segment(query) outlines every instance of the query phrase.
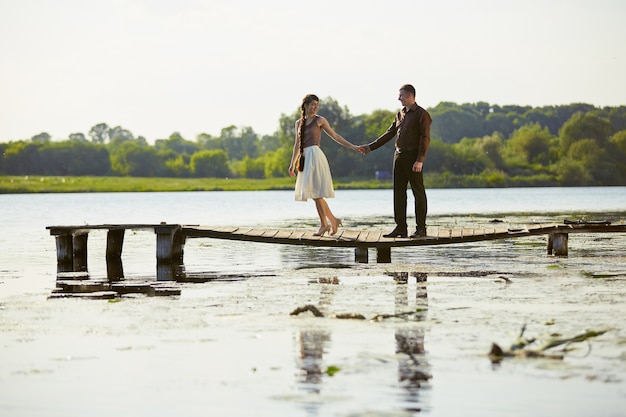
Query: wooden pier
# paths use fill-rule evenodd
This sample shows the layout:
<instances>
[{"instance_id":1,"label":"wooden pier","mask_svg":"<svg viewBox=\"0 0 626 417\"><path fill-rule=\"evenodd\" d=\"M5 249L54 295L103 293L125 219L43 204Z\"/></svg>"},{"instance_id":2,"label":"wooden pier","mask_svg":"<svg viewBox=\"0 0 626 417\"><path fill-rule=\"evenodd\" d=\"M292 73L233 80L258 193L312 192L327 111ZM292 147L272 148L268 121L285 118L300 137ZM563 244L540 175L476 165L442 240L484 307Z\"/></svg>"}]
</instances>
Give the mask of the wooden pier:
<instances>
[{"instance_id":1,"label":"wooden pier","mask_svg":"<svg viewBox=\"0 0 626 417\"><path fill-rule=\"evenodd\" d=\"M415 246L457 244L489 240L517 238L538 235L548 235L547 254L558 256L568 256L568 236L572 233L626 233L626 224L613 225L608 222L566 222L562 224L533 224L514 229L505 227L453 228L429 228L427 237L414 239L406 238L384 238L382 230L359 230L341 229L337 235L314 236L314 230L199 226L175 224L115 224L64 226L48 226L51 235L55 236L58 272L87 271L87 241L90 230L107 230L106 260L112 276L121 274L121 256L125 230L139 230L150 231L156 234L156 254L157 266L171 264L183 265L183 250L186 239L195 238L205 238L307 246L355 248L355 262L368 263L368 248L376 248L378 263L391 263L391 248Z\"/></svg>"}]
</instances>

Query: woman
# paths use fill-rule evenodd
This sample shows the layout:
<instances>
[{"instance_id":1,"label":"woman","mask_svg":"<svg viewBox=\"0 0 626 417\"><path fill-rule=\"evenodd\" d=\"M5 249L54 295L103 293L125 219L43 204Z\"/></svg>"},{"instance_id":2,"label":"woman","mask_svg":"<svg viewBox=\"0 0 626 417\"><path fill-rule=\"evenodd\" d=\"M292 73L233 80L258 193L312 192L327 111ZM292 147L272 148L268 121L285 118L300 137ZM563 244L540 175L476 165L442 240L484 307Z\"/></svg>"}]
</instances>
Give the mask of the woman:
<instances>
[{"instance_id":1,"label":"woman","mask_svg":"<svg viewBox=\"0 0 626 417\"><path fill-rule=\"evenodd\" d=\"M337 233L338 227L342 224L341 220L336 218L324 198L334 198L334 191L331 174L327 158L320 148L322 130L336 142L360 153L359 147L355 146L333 130L328 121L323 117L316 114L319 108L319 98L312 94L308 94L303 99L301 107L301 117L296 123L296 136L289 171L291 177L296 175L296 168L295 163L302 145L304 157L304 170L298 172L295 189L295 200L300 201L306 201L311 197L315 202L321 225L314 236L322 236L329 231L332 236Z\"/></svg>"}]
</instances>

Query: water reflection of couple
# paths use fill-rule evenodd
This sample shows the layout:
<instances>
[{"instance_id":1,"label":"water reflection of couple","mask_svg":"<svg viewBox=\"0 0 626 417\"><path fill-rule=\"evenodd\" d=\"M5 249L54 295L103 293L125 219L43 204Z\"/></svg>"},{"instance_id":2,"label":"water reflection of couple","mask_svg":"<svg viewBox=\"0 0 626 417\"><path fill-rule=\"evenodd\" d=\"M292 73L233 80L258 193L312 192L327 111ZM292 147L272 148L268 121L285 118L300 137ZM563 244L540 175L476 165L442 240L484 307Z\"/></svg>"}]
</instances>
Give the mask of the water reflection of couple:
<instances>
[{"instance_id":1,"label":"water reflection of couple","mask_svg":"<svg viewBox=\"0 0 626 417\"><path fill-rule=\"evenodd\" d=\"M322 236L326 233L336 234L342 223L332 212L325 199L335 197L329 165L326 157L319 147L322 130L335 141L364 155L380 147L396 136L393 166L394 196L394 219L397 226L384 237L408 237L408 229L406 214L407 197L405 191L410 183L415 201L416 231L409 237L414 238L426 236L427 200L422 177L423 165L430 141L430 130L431 118L427 111L418 105L415 100L415 90L412 85L406 84L399 89L399 99L403 107L401 111L397 113L394 121L384 134L370 144L357 146L351 143L333 130L329 123L324 117L317 114L319 107L319 98L311 94L306 95L302 101L300 118L296 123L296 136L289 171L290 176L297 176L295 191L295 200L304 202L309 198L314 200L320 220L320 226L315 235ZM304 157L304 162L301 172L297 166L298 157Z\"/></svg>"},{"instance_id":2,"label":"water reflection of couple","mask_svg":"<svg viewBox=\"0 0 626 417\"><path fill-rule=\"evenodd\" d=\"M424 329L421 323L425 320L428 306L427 285L427 275L423 273L415 273L416 283L414 301L410 301L408 278L408 272L394 274L395 284L395 307L397 316L406 318L398 321L394 334L396 359L397 357L398 386L401 390L404 403L402 407L405 411L416 412L428 407L428 403L420 396L420 392L431 378L424 339ZM324 357L331 345L332 334L331 329L322 323L312 328L304 328L297 333L296 361L299 371L297 381L300 388L310 394L321 394L324 383L324 376L328 373L325 369ZM338 281L333 281L333 285L322 285L319 303L321 309L330 305ZM322 397L312 396L306 398L304 405L308 415L319 415L319 409L325 404ZM385 380L368 385L367 389L373 392L382 387L387 388ZM381 360L378 365L386 366L389 361Z\"/></svg>"}]
</instances>

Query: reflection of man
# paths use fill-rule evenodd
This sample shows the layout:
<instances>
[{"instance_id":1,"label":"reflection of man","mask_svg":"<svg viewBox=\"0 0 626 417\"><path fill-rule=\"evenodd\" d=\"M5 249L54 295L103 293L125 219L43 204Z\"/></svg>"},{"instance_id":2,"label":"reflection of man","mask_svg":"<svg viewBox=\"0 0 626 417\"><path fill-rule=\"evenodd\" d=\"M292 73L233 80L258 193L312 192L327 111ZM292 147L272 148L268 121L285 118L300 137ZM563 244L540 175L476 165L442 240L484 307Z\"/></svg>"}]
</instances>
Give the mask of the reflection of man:
<instances>
[{"instance_id":1,"label":"reflection of man","mask_svg":"<svg viewBox=\"0 0 626 417\"><path fill-rule=\"evenodd\" d=\"M417 314L408 319L408 323L400 324L395 333L396 353L404 353L398 357L398 378L406 392L406 401L416 406L410 408L411 411L418 411L422 408L418 406L420 402L419 390L430 380L431 376L428 371L429 367L424 345L424 329L413 322L419 322L425 320L426 310L428 306L427 290L426 285L427 277L426 273L413 273L417 280L415 305ZM410 311L407 287L408 283L408 272L399 272L396 278L396 287L395 302L397 315Z\"/></svg>"},{"instance_id":2,"label":"reflection of man","mask_svg":"<svg viewBox=\"0 0 626 417\"><path fill-rule=\"evenodd\" d=\"M330 341L330 335L328 332L319 330L305 330L299 333L300 355L300 361L299 366L302 372L298 382L308 385L308 388L315 392L319 392L319 385L321 384L323 371L322 372L323 354L325 349L325 345Z\"/></svg>"},{"instance_id":3,"label":"reflection of man","mask_svg":"<svg viewBox=\"0 0 626 417\"><path fill-rule=\"evenodd\" d=\"M395 120L383 135L368 145L361 145L359 151L367 153L380 147L390 141L393 137L397 137L395 143L396 149L393 164L394 198L394 218L396 226L392 232L388 233L383 237L405 237L409 234L406 217L407 201L406 188L410 183L415 201L416 231L409 237L414 238L426 236L427 199L423 183L422 171L424 162L430 141L430 133L431 117L425 109L417 105L415 98L415 88L409 84L404 84L399 91L399 99L403 107L401 111L397 113Z\"/></svg>"}]
</instances>

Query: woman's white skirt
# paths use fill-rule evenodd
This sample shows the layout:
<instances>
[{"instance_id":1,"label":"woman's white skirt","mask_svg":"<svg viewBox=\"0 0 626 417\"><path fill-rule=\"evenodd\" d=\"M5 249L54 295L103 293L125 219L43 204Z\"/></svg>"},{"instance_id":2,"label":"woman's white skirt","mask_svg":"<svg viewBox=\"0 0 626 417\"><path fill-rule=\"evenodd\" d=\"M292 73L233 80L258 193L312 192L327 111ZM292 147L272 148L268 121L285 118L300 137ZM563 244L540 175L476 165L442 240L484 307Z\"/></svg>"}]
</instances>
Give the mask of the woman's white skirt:
<instances>
[{"instance_id":1,"label":"woman's white skirt","mask_svg":"<svg viewBox=\"0 0 626 417\"><path fill-rule=\"evenodd\" d=\"M297 171L297 178L295 188L295 201L305 201L309 198L313 199L318 198L334 198L334 189L329 164L325 155L319 146L309 146L304 149L305 162L303 172Z\"/></svg>"}]
</instances>

